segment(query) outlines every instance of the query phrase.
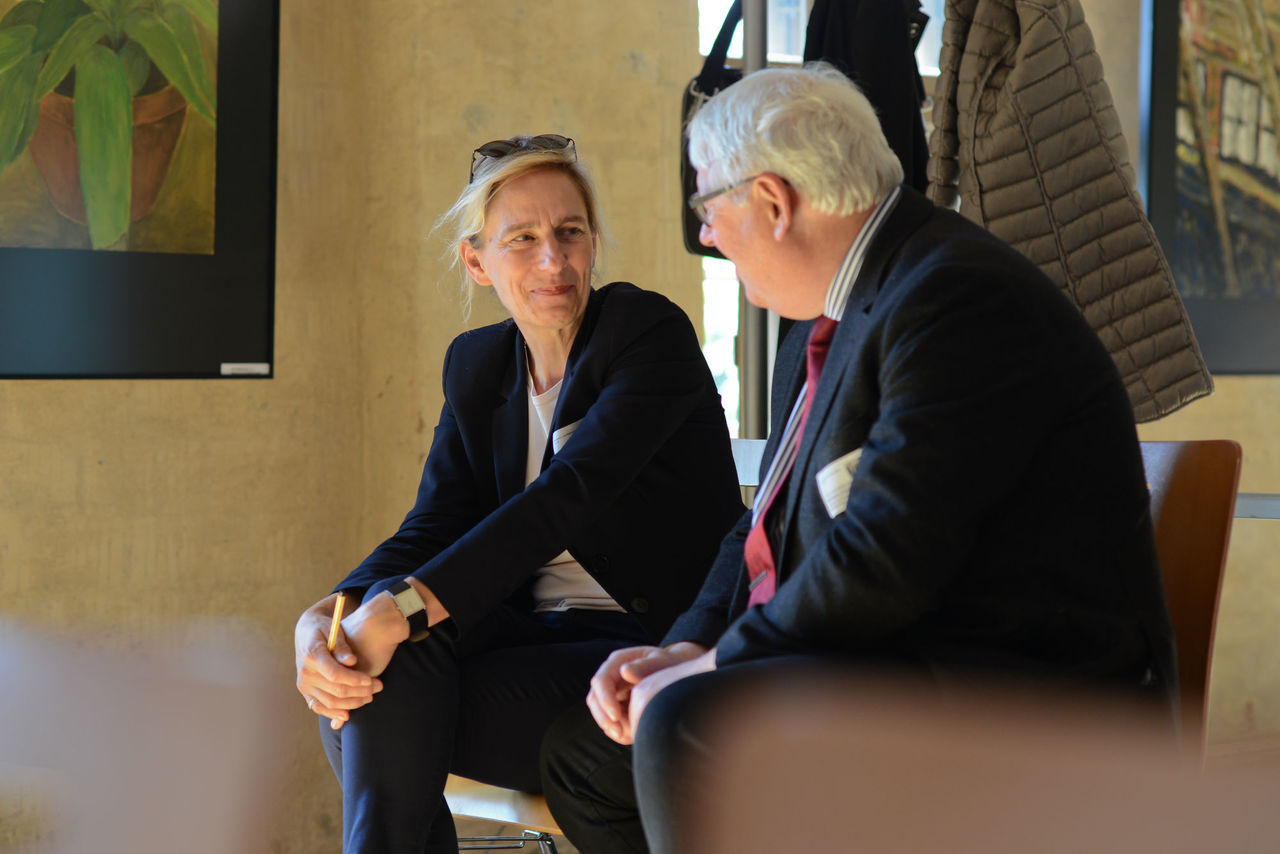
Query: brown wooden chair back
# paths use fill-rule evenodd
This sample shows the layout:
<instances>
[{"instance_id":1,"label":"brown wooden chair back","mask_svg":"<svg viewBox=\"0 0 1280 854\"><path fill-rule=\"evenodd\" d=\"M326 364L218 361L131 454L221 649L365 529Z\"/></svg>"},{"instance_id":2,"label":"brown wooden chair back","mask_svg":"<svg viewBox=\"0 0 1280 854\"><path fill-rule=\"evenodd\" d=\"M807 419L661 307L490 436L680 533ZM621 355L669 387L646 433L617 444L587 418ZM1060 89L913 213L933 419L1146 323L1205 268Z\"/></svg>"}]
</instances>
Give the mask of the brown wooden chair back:
<instances>
[{"instance_id":1,"label":"brown wooden chair back","mask_svg":"<svg viewBox=\"0 0 1280 854\"><path fill-rule=\"evenodd\" d=\"M1163 584L1177 647L1179 666L1182 741L1185 747L1203 753L1208 699L1208 685L1217 610L1233 517L1242 456L1240 444L1228 439L1140 443L1151 497L1151 511Z\"/></svg>"}]
</instances>

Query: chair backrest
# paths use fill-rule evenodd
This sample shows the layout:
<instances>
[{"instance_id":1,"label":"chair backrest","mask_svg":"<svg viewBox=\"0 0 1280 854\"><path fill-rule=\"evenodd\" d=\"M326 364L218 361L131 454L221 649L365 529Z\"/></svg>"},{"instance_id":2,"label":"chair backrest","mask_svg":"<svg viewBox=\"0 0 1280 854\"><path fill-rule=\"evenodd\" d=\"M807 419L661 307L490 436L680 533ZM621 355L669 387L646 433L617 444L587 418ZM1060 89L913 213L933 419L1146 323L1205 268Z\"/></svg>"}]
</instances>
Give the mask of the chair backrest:
<instances>
[{"instance_id":1,"label":"chair backrest","mask_svg":"<svg viewBox=\"0 0 1280 854\"><path fill-rule=\"evenodd\" d=\"M1163 584L1177 647L1181 696L1182 741L1185 747L1203 753L1209 677L1218 602L1234 512L1242 455L1240 445L1230 440L1173 441L1140 443L1151 499L1151 511Z\"/></svg>"},{"instance_id":2,"label":"chair backrest","mask_svg":"<svg viewBox=\"0 0 1280 854\"><path fill-rule=\"evenodd\" d=\"M1164 589L1178 649L1182 738L1187 747L1203 751L1209 669L1219 595L1231 529L1242 455L1240 445L1230 439L1141 443L1145 471L1151 495L1152 518ZM731 440L741 486L756 486L765 440L735 439Z\"/></svg>"}]
</instances>

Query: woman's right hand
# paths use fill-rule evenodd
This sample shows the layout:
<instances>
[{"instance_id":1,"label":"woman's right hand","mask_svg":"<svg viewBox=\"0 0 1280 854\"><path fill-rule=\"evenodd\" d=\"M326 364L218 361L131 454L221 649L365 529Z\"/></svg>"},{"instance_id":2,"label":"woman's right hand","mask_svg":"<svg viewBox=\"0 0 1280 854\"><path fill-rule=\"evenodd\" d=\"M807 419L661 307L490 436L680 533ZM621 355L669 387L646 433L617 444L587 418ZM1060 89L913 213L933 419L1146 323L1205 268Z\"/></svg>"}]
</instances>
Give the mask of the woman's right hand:
<instances>
[{"instance_id":1,"label":"woman's right hand","mask_svg":"<svg viewBox=\"0 0 1280 854\"><path fill-rule=\"evenodd\" d=\"M374 694L382 690L382 682L356 669L357 657L340 627L333 652L327 649L328 635L337 595L331 594L303 612L295 627L295 642L296 688L313 711L330 719L332 728L339 729L349 718L349 712L372 701Z\"/></svg>"}]
</instances>

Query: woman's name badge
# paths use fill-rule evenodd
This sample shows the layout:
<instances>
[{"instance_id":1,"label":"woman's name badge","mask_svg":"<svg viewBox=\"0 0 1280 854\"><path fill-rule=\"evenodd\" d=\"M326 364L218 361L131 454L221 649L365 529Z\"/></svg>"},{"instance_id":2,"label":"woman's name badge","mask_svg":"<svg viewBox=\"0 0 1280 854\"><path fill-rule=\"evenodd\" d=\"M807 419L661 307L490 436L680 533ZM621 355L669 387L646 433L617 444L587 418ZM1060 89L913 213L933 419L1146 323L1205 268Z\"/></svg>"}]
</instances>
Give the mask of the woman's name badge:
<instances>
[{"instance_id":1,"label":"woman's name badge","mask_svg":"<svg viewBox=\"0 0 1280 854\"><path fill-rule=\"evenodd\" d=\"M580 425L583 419L579 420L558 429L552 434L552 444L553 454L558 453L560 450L568 441Z\"/></svg>"}]
</instances>

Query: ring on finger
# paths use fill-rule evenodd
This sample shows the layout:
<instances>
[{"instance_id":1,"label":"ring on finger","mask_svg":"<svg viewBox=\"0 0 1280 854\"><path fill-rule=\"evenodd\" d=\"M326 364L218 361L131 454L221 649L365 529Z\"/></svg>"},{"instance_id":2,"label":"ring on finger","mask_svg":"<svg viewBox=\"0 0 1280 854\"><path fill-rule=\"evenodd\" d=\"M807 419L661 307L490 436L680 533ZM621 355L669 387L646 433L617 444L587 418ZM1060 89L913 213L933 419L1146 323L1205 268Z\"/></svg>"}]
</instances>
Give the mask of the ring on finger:
<instances>
[{"instance_id":1,"label":"ring on finger","mask_svg":"<svg viewBox=\"0 0 1280 854\"><path fill-rule=\"evenodd\" d=\"M314 696L309 696L307 699L307 705L308 709L314 711L317 700Z\"/></svg>"}]
</instances>

